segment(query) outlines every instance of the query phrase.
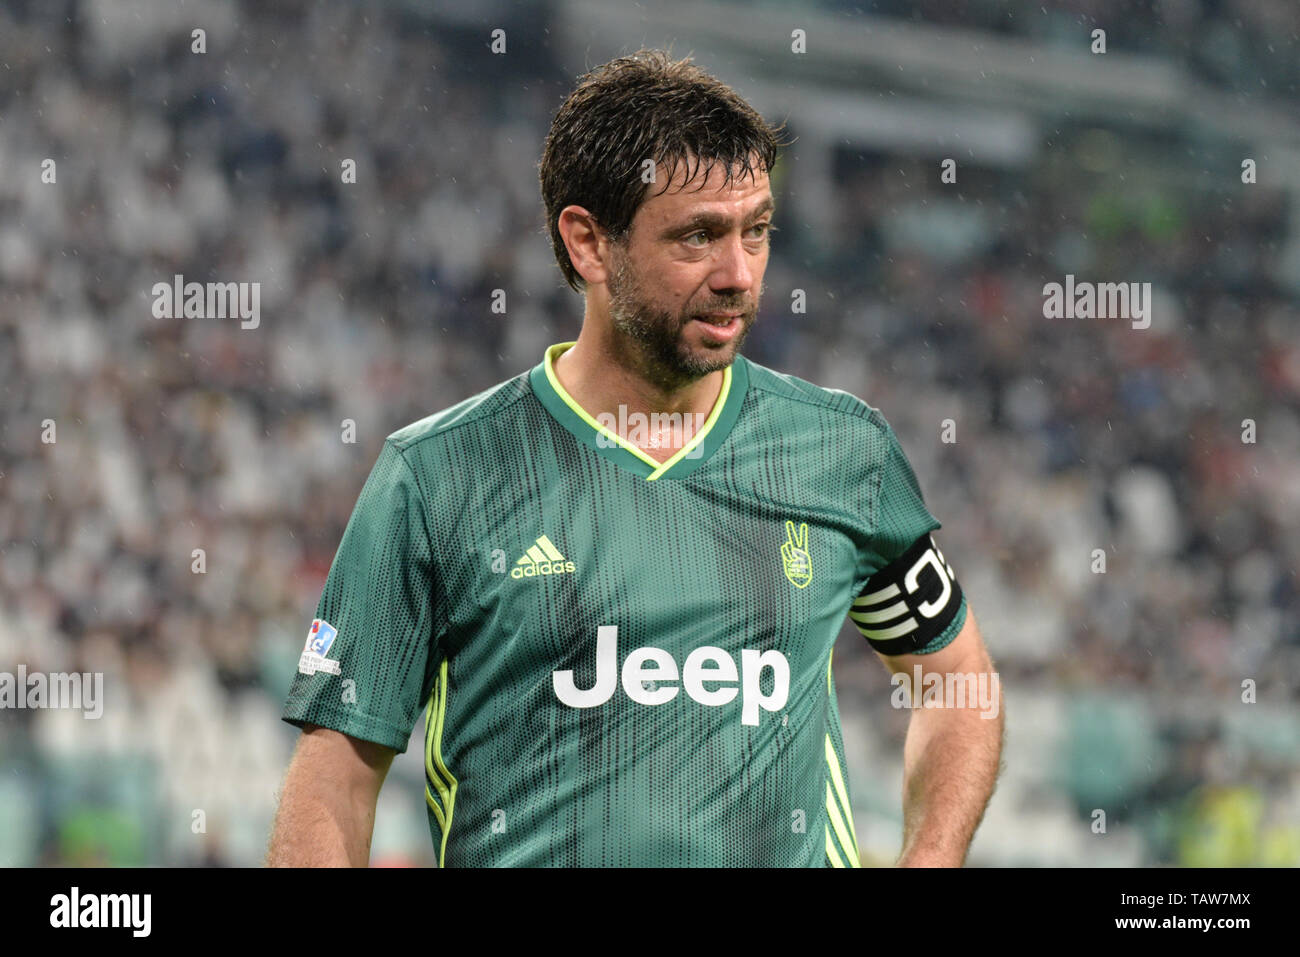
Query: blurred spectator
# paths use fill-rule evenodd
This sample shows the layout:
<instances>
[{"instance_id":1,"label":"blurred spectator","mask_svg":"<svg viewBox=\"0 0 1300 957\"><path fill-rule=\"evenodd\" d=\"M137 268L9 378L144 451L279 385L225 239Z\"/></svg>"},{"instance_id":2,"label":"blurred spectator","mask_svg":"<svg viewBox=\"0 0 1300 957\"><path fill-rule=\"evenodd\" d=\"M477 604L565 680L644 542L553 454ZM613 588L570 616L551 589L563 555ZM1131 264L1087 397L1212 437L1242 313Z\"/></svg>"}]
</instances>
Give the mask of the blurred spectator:
<instances>
[{"instance_id":1,"label":"blurred spectator","mask_svg":"<svg viewBox=\"0 0 1300 957\"><path fill-rule=\"evenodd\" d=\"M535 166L550 118L573 77L545 54L498 58L485 76L478 37L438 29L396 5L206 3L209 53L190 54L191 11L144 17L139 4L17 2L0 15L0 311L0 669L104 671L111 705L99 722L62 712L5 712L0 729L3 864L251 864L260 861L292 735L277 714L343 526L385 434L536 364L546 344L577 335L582 303L563 287L543 232ZM1279 740L1292 733L1300 678L1300 304L1272 280L1287 236L1286 196L1266 186L1214 195L1172 185L1147 194L1056 157L1018 176L973 169L955 200L913 158L844 152L835 163L843 220L778 235L752 359L859 395L883 410L902 439L1002 673L1012 723L1019 693L1048 692L1057 721L1018 725L1002 792L1021 819L985 823L972 862L1048 862L1043 842L1016 843L1040 817L1055 838L1087 833L1094 807L1143 835L1128 864L1300 864L1295 749L1280 757L1264 732L1233 740L1254 762L1214 784L1205 752L1213 738L1178 707L1189 700L1214 713L1289 705ZM1191 62L1209 83L1246 91L1264 81L1293 95L1300 56L1256 56L1265 41L1295 52L1300 6L1259 2L1123 4L1105 0L1041 6L1018 3L880 3L875 13L1051 40L1068 27L1114 24L1114 46ZM1162 304L1149 331L1115 320L1044 320L1041 286L1072 272L1154 281ZM896 768L905 722L852 720L884 705L885 676L856 637L835 662L856 762ZM153 318L150 289L173 278L261 282L261 323ZM428 863L419 784L411 783L413 810L391 812L378 863ZM808 315L791 319L780 304L793 286L821 291ZM875 776L855 771L855 797L864 808L890 800ZM508 315L489 311L492 289L510 290ZM57 160L57 184L40 182L45 157ZM1065 761L1021 762L1041 750L1058 749ZM1255 683L1259 705L1241 704L1244 679ZM955 444L939 440L946 418L958 423ZM356 161L356 183L341 182L342 161ZM45 419L57 424L57 442L41 442ZM887 862L887 838L867 853Z\"/></svg>"}]
</instances>

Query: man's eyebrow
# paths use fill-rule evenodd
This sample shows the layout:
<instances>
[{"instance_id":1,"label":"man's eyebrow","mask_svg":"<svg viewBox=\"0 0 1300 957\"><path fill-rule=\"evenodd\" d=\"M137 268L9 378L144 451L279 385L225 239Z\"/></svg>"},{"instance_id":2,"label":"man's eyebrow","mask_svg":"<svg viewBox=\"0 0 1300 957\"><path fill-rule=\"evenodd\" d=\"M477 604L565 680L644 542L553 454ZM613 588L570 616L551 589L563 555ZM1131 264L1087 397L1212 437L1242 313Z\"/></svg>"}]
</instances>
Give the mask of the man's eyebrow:
<instances>
[{"instance_id":1,"label":"man's eyebrow","mask_svg":"<svg viewBox=\"0 0 1300 957\"><path fill-rule=\"evenodd\" d=\"M721 231L729 227L732 221L730 217L715 212L700 212L681 223L670 225L662 232L661 237L666 238L702 229ZM770 196L744 218L747 223L753 222L774 209L774 200Z\"/></svg>"}]
</instances>

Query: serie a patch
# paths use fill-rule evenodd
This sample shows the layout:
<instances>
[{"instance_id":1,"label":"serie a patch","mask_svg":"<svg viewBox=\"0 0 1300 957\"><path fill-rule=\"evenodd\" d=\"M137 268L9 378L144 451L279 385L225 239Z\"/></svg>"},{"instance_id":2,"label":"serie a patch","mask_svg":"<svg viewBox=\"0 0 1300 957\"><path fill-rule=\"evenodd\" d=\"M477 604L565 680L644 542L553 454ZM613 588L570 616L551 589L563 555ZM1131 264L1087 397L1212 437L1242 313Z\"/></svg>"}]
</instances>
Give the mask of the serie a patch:
<instances>
[{"instance_id":1,"label":"serie a patch","mask_svg":"<svg viewBox=\"0 0 1300 957\"><path fill-rule=\"evenodd\" d=\"M962 592L953 572L930 534L922 536L892 562L871 576L859 597L855 601L849 616L874 650L886 656L911 653L927 645L951 624L961 606Z\"/></svg>"},{"instance_id":2,"label":"serie a patch","mask_svg":"<svg viewBox=\"0 0 1300 957\"><path fill-rule=\"evenodd\" d=\"M341 673L339 661L325 657L337 636L337 629L324 619L313 619L299 662L299 672L306 675L313 675L319 672L337 675Z\"/></svg>"}]
</instances>

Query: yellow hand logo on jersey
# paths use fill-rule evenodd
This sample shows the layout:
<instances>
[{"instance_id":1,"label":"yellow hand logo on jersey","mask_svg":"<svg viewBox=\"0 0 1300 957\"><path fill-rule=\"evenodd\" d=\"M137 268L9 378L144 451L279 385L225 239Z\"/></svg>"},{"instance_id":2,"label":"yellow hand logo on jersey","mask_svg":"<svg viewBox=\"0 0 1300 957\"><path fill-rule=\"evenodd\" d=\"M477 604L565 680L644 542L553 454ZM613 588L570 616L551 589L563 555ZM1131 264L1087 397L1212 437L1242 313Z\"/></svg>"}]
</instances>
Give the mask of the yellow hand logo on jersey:
<instances>
[{"instance_id":1,"label":"yellow hand logo on jersey","mask_svg":"<svg viewBox=\"0 0 1300 957\"><path fill-rule=\"evenodd\" d=\"M808 535L808 527L806 523L801 523L797 531L792 521L786 520L787 541L782 545L781 552L785 575L796 588L804 588L811 582L813 573L810 556L807 549Z\"/></svg>"}]
</instances>

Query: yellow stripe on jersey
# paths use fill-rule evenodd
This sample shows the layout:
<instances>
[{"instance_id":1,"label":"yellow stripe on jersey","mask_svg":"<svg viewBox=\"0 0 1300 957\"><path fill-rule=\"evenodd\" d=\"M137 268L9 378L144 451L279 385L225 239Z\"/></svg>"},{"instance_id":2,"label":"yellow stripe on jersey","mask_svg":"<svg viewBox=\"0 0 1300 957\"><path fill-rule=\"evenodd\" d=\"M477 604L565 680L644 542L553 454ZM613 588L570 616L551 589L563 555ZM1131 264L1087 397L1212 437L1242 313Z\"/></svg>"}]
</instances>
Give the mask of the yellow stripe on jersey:
<instances>
[{"instance_id":1,"label":"yellow stripe on jersey","mask_svg":"<svg viewBox=\"0 0 1300 957\"><path fill-rule=\"evenodd\" d=\"M825 843L827 855L831 862L833 867L840 868L845 868L844 863L837 852L832 839L828 825L825 829Z\"/></svg>"},{"instance_id":2,"label":"yellow stripe on jersey","mask_svg":"<svg viewBox=\"0 0 1300 957\"><path fill-rule=\"evenodd\" d=\"M843 811L843 817L847 821L848 829L852 839L852 851L856 859L860 860L860 854L853 820L852 811L844 781L839 764L830 735L828 733L825 739L826 757L835 791ZM830 790L830 784L828 784L828 799Z\"/></svg>"},{"instance_id":3,"label":"yellow stripe on jersey","mask_svg":"<svg viewBox=\"0 0 1300 957\"><path fill-rule=\"evenodd\" d=\"M832 829L839 841L839 845L843 850L846 857L853 863L848 866L858 866L859 857L856 852L856 848L833 796L830 783L826 782L826 806Z\"/></svg>"},{"instance_id":4,"label":"yellow stripe on jersey","mask_svg":"<svg viewBox=\"0 0 1300 957\"><path fill-rule=\"evenodd\" d=\"M834 823L837 836L854 867L861 867L861 856L858 846L851 808L839 763L831 736L828 732L825 736L825 757L831 781L826 783L827 793L826 798L828 818ZM827 852L835 866L845 866L836 853L829 824L826 828ZM827 675L828 696L833 693L833 680L832 675L833 649L828 656ZM835 790L833 795L831 788L833 782ZM839 805L835 804L838 796Z\"/></svg>"},{"instance_id":5,"label":"yellow stripe on jersey","mask_svg":"<svg viewBox=\"0 0 1300 957\"><path fill-rule=\"evenodd\" d=\"M426 801L439 825L440 830L446 829L446 819L441 806L432 793L431 786L438 786L440 796L443 792L443 783L433 770L432 761L432 734L434 703L436 695L431 695L428 711L426 717Z\"/></svg>"},{"instance_id":6,"label":"yellow stripe on jersey","mask_svg":"<svg viewBox=\"0 0 1300 957\"><path fill-rule=\"evenodd\" d=\"M455 796L458 782L444 762L441 751L442 736L445 725L447 696L448 664L445 658L440 667L430 699L426 723L425 765L427 778L426 787L426 801L433 812L442 832L442 839L439 857L439 867L445 867L446 846L454 811ZM434 799L430 784L438 791L438 800Z\"/></svg>"}]
</instances>

